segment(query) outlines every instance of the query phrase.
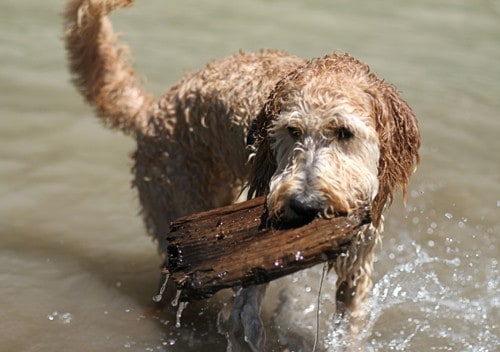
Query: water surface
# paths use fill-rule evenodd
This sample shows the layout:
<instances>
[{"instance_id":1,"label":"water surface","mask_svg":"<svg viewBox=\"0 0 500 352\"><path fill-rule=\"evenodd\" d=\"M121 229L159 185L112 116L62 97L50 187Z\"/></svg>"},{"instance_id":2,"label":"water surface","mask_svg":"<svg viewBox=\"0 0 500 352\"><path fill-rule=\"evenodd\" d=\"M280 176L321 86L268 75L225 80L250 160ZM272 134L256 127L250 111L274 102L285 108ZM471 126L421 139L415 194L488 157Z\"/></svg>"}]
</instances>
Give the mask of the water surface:
<instances>
[{"instance_id":1,"label":"water surface","mask_svg":"<svg viewBox=\"0 0 500 352\"><path fill-rule=\"evenodd\" d=\"M384 244L379 250L368 326L364 333L367 351L498 351L500 307L499 277L500 153L500 42L500 4L495 1L289 1L171 1L149 0L113 15L113 21L131 46L138 71L145 76L147 89L160 95L187 70L195 71L208 62L242 49L277 48L307 58L321 56L338 49L353 54L369 64L375 72L397 86L418 116L423 136L422 163L412 181L406 209L398 196L386 217ZM132 140L103 128L69 82L62 42L61 0L4 0L0 5L0 269L0 337L2 351L194 351L204 347L224 351L224 340L214 332L217 302L201 302L185 309L181 328L175 328L175 312L160 312L150 300L158 285L159 256L140 222L136 192L130 188L129 154L135 146ZM265 306L271 350L282 351L278 341L310 346L315 330L316 295L321 268L315 268L274 283ZM323 289L321 304L320 347L332 350L339 340L330 323L333 276Z\"/></svg>"}]
</instances>

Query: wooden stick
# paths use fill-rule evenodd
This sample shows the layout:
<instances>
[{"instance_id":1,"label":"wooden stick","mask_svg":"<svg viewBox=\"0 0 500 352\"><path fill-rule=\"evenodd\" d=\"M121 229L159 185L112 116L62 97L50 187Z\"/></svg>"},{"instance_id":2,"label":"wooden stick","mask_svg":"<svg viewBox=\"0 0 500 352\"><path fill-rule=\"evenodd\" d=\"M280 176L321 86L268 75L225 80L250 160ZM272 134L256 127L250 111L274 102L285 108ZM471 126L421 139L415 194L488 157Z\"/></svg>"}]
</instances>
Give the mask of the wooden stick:
<instances>
[{"instance_id":1,"label":"wooden stick","mask_svg":"<svg viewBox=\"0 0 500 352\"><path fill-rule=\"evenodd\" d=\"M331 219L316 219L304 226L285 230L265 227L263 221L265 210L265 198L261 197L249 201L188 216L179 219L172 223L167 239L169 243L167 262L164 269L176 283L181 292L181 300L187 301L209 297L220 289L238 286L247 286L265 283L292 273L335 258L358 231L360 226L369 222L369 211L366 209L355 212L350 216Z\"/></svg>"}]
</instances>

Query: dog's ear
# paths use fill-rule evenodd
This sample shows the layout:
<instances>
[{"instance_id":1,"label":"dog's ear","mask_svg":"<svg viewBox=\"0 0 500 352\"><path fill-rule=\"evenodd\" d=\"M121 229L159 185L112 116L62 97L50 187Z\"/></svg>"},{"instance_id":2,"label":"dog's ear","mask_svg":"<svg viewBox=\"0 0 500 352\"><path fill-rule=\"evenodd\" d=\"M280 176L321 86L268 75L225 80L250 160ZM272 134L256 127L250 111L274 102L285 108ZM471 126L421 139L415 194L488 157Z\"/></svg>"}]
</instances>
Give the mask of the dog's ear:
<instances>
[{"instance_id":1,"label":"dog's ear","mask_svg":"<svg viewBox=\"0 0 500 352\"><path fill-rule=\"evenodd\" d=\"M376 121L376 129L379 135L380 147L380 157L378 169L379 189L373 203L374 224L379 224L381 215L384 207L392 202L394 193L397 187L401 187L403 194L403 199L406 200L408 184L411 176L419 162L420 133L417 120L411 108L399 95L394 87L380 81L380 88L369 93L372 95Z\"/></svg>"},{"instance_id":2,"label":"dog's ear","mask_svg":"<svg viewBox=\"0 0 500 352\"><path fill-rule=\"evenodd\" d=\"M271 147L271 142L268 133L272 122L279 112L279 108L273 103L273 94L266 103L253 123L247 135L247 144L253 154L249 182L248 199L259 196L266 195L269 191L269 185L271 178L277 167L275 157Z\"/></svg>"}]
</instances>

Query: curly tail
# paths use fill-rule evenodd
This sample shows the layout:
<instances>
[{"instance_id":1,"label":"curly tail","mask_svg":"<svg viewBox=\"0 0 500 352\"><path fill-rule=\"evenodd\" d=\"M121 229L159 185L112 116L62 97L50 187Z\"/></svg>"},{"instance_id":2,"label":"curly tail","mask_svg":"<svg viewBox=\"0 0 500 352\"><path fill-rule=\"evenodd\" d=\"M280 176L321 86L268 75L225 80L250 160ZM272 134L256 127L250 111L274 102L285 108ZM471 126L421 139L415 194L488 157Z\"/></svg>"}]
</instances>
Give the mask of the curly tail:
<instances>
[{"instance_id":1,"label":"curly tail","mask_svg":"<svg viewBox=\"0 0 500 352\"><path fill-rule=\"evenodd\" d=\"M88 103L94 106L97 114L107 126L118 129L128 134L133 134L146 130L148 112L154 101L140 86L134 71L129 64L126 56L127 48L118 45L111 24L106 15L116 8L130 6L134 0L69 0L64 11L65 43L73 82Z\"/></svg>"}]
</instances>

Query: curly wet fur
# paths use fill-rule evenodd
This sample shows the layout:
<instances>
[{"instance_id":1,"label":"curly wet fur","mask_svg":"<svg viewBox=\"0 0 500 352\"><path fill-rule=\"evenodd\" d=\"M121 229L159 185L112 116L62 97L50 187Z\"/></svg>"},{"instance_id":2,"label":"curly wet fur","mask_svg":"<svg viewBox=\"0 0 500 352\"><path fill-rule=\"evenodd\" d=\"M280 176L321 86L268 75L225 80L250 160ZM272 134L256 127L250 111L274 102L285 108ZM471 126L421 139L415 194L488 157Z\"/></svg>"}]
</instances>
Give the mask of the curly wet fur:
<instances>
[{"instance_id":1,"label":"curly wet fur","mask_svg":"<svg viewBox=\"0 0 500 352\"><path fill-rule=\"evenodd\" d=\"M64 14L66 46L73 82L106 126L123 131L137 139L137 149L133 155L134 185L137 189L147 230L158 242L161 253L166 253L166 236L170 221L180 216L234 203L247 183L249 197L266 194L271 217L285 219L297 216L297 204L329 217L368 204L372 212L372 224L366 226L343 256L332 264L339 277L337 288L338 311L356 316L358 307L370 290L374 247L380 237L383 210L392 201L395 190L400 187L405 195L410 176L417 162L420 137L414 114L395 89L370 72L368 66L346 54L334 54L308 61L278 51L266 50L254 53L240 53L209 64L199 72L188 74L162 97L155 99L142 88L134 71L127 62L127 49L118 45L107 14L116 8L130 6L132 0L69 0ZM246 290L236 297L233 310L228 319L231 345L233 349L263 350L263 325L258 315L265 287ZM243 340L254 335L249 344ZM252 147L246 148L246 138ZM353 318L354 327L360 322Z\"/></svg>"}]
</instances>

